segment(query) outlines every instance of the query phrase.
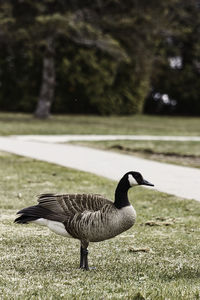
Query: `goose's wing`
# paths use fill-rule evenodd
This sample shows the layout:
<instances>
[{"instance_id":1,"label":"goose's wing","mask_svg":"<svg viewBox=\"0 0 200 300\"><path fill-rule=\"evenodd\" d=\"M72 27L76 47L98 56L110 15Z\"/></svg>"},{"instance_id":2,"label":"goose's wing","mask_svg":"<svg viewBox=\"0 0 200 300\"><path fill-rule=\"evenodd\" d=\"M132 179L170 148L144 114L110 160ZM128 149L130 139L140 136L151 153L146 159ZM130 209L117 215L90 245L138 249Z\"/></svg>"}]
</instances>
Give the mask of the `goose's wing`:
<instances>
[{"instance_id":1,"label":"goose's wing","mask_svg":"<svg viewBox=\"0 0 200 300\"><path fill-rule=\"evenodd\" d=\"M102 231L102 224L107 222L106 212L113 207L113 202L107 199L100 195L94 194L65 194L61 195L51 194L43 194L39 196L38 201L39 202L38 206L47 210L55 214L55 218L50 219L58 221L57 220L63 223L67 232L71 236L80 240L88 245L88 241L97 241L104 240L104 235L97 236L97 232ZM49 219L49 215L45 218Z\"/></svg>"},{"instance_id":2,"label":"goose's wing","mask_svg":"<svg viewBox=\"0 0 200 300\"><path fill-rule=\"evenodd\" d=\"M109 204L114 203L101 195L95 194L65 194L61 195L53 194L41 194L38 199L39 205L57 214L61 215L72 216L78 213L82 213L85 211L89 211L94 212L100 210L105 204Z\"/></svg>"}]
</instances>

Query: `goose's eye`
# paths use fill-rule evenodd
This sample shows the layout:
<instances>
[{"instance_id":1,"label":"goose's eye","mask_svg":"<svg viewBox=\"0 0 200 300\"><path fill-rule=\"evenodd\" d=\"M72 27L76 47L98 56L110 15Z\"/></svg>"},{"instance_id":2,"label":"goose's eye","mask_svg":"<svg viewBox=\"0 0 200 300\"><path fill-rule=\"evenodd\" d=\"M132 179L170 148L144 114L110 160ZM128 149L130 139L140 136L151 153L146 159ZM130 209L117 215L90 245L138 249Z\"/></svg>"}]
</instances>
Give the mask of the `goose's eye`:
<instances>
[{"instance_id":1,"label":"goose's eye","mask_svg":"<svg viewBox=\"0 0 200 300\"><path fill-rule=\"evenodd\" d=\"M134 175L129 174L128 176L128 180L131 187L137 185L138 185L138 183L133 176Z\"/></svg>"}]
</instances>

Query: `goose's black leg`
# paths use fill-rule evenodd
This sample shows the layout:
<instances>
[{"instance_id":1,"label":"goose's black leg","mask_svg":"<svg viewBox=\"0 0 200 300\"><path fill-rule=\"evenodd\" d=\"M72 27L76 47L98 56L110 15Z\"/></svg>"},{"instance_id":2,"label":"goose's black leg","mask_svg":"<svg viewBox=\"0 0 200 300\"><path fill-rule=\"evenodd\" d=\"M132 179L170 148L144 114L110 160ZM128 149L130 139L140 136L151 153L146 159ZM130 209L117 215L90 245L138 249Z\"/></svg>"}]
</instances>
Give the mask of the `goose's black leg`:
<instances>
[{"instance_id":1,"label":"goose's black leg","mask_svg":"<svg viewBox=\"0 0 200 300\"><path fill-rule=\"evenodd\" d=\"M89 270L88 263L88 252L87 248L83 248L81 245L80 252L80 268L85 270Z\"/></svg>"},{"instance_id":2,"label":"goose's black leg","mask_svg":"<svg viewBox=\"0 0 200 300\"><path fill-rule=\"evenodd\" d=\"M83 249L81 245L80 250L80 268L83 268L83 253L82 249Z\"/></svg>"}]
</instances>

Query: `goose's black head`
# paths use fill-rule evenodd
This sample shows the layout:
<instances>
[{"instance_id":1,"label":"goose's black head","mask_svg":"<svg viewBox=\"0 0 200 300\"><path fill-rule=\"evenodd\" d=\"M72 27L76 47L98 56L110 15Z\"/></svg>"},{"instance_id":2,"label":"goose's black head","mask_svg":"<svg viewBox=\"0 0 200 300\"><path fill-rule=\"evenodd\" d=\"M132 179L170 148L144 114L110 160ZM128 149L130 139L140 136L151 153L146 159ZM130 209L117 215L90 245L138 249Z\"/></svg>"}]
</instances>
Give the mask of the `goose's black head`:
<instances>
[{"instance_id":1,"label":"goose's black head","mask_svg":"<svg viewBox=\"0 0 200 300\"><path fill-rule=\"evenodd\" d=\"M124 175L126 178L128 182L129 186L130 187L138 185L142 185L153 186L155 185L151 183L144 179L142 175L139 172L131 171L129 172Z\"/></svg>"},{"instance_id":2,"label":"goose's black head","mask_svg":"<svg viewBox=\"0 0 200 300\"><path fill-rule=\"evenodd\" d=\"M142 175L138 172L134 171L129 171L131 172L127 172L121 179L118 184L116 191L119 195L119 193L127 192L129 188L133 187L134 186L141 185L154 186L153 184L144 179Z\"/></svg>"},{"instance_id":3,"label":"goose's black head","mask_svg":"<svg viewBox=\"0 0 200 300\"><path fill-rule=\"evenodd\" d=\"M141 185L154 186L153 184L144 179L142 175L139 172L131 171L129 172L128 172L122 177L117 186L115 193L115 200L114 205L119 209L129 205L131 204L129 203L127 193L129 189L130 188L137 185Z\"/></svg>"}]
</instances>

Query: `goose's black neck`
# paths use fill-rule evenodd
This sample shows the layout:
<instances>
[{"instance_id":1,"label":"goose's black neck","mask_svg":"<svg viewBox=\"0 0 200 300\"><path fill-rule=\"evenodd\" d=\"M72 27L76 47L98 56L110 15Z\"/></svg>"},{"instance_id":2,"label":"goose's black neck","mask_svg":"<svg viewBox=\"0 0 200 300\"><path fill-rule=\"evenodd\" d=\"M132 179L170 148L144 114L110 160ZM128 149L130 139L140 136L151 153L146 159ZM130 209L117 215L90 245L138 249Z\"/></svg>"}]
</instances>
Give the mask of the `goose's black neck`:
<instances>
[{"instance_id":1,"label":"goose's black neck","mask_svg":"<svg viewBox=\"0 0 200 300\"><path fill-rule=\"evenodd\" d=\"M124 207L130 205L130 203L128 199L128 191L130 187L130 186L127 180L123 177L118 184L116 189L115 192L115 201L114 203L115 207L119 209Z\"/></svg>"}]
</instances>

